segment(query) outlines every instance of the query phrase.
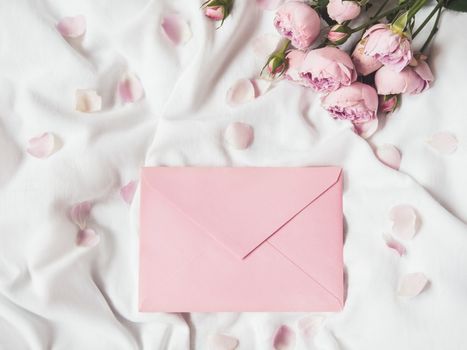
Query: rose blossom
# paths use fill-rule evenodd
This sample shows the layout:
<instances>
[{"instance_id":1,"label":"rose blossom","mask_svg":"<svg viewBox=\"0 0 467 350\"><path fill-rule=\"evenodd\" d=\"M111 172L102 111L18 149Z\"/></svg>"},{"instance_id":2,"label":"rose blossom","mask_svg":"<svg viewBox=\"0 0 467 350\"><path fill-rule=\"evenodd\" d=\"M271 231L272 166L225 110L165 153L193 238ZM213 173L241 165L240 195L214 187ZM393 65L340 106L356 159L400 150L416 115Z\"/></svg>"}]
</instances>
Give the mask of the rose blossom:
<instances>
[{"instance_id":1,"label":"rose blossom","mask_svg":"<svg viewBox=\"0 0 467 350\"><path fill-rule=\"evenodd\" d=\"M371 56L365 55L364 51L366 39L364 39L357 44L352 54L352 59L356 69L358 73L365 76L378 70L383 64L375 58Z\"/></svg>"},{"instance_id":2,"label":"rose blossom","mask_svg":"<svg viewBox=\"0 0 467 350\"><path fill-rule=\"evenodd\" d=\"M330 18L338 22L339 24L345 21L354 19L359 16L361 9L358 3L350 0L330 0L327 6L327 11Z\"/></svg>"},{"instance_id":3,"label":"rose blossom","mask_svg":"<svg viewBox=\"0 0 467 350\"><path fill-rule=\"evenodd\" d=\"M300 75L305 85L312 88L318 92L328 92L336 90L341 86L347 86L356 80L357 76L353 63L350 57L346 52L335 47L325 47L310 51L305 58L300 71Z\"/></svg>"},{"instance_id":4,"label":"rose blossom","mask_svg":"<svg viewBox=\"0 0 467 350\"><path fill-rule=\"evenodd\" d=\"M291 41L293 46L302 50L310 46L318 36L320 31L320 18L316 11L306 4L298 1L290 1L281 6L277 11L274 20L274 24L279 33Z\"/></svg>"},{"instance_id":5,"label":"rose blossom","mask_svg":"<svg viewBox=\"0 0 467 350\"><path fill-rule=\"evenodd\" d=\"M322 97L322 105L331 115L334 119L349 120L355 123L361 123L369 121L376 118L378 106L378 96L374 88L369 85L359 82L355 82L349 86L344 86Z\"/></svg>"},{"instance_id":6,"label":"rose blossom","mask_svg":"<svg viewBox=\"0 0 467 350\"><path fill-rule=\"evenodd\" d=\"M409 39L405 35L397 33L391 30L390 26L386 24L376 24L368 29L363 36L364 44L364 54L375 58L382 63L399 72L408 65L412 58L411 44Z\"/></svg>"},{"instance_id":7,"label":"rose blossom","mask_svg":"<svg viewBox=\"0 0 467 350\"><path fill-rule=\"evenodd\" d=\"M209 7L206 7L204 12L205 16L215 21L218 21L224 19L224 8L221 6L211 6L213 7L207 6Z\"/></svg>"},{"instance_id":8,"label":"rose blossom","mask_svg":"<svg viewBox=\"0 0 467 350\"><path fill-rule=\"evenodd\" d=\"M298 50L291 50L287 55L286 57L288 62L288 67L285 76L286 79L303 84L302 79L299 74L301 67L306 56L306 53L302 51Z\"/></svg>"}]
</instances>

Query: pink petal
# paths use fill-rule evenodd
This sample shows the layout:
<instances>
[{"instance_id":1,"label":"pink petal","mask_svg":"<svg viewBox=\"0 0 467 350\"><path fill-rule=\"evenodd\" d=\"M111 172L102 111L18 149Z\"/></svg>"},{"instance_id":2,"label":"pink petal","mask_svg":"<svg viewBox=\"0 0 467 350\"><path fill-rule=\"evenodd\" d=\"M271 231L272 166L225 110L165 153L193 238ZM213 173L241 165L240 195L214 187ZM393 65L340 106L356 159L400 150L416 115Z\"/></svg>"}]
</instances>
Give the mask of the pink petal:
<instances>
[{"instance_id":1,"label":"pink petal","mask_svg":"<svg viewBox=\"0 0 467 350\"><path fill-rule=\"evenodd\" d=\"M255 91L255 96L256 98L265 94L270 88L272 83L270 80L260 79L262 78L258 78L256 79L252 79L251 81L254 87Z\"/></svg>"},{"instance_id":2,"label":"pink petal","mask_svg":"<svg viewBox=\"0 0 467 350\"><path fill-rule=\"evenodd\" d=\"M239 341L235 338L222 334L218 334L211 336L209 340L209 350L233 350L237 348L239 344Z\"/></svg>"},{"instance_id":3,"label":"pink petal","mask_svg":"<svg viewBox=\"0 0 467 350\"><path fill-rule=\"evenodd\" d=\"M48 157L54 153L56 149L56 143L55 136L52 134L47 132L37 137L31 138L28 142L29 145L26 151L31 155L37 158L43 159Z\"/></svg>"},{"instance_id":4,"label":"pink petal","mask_svg":"<svg viewBox=\"0 0 467 350\"><path fill-rule=\"evenodd\" d=\"M395 250L399 255L399 256L403 256L406 254L406 250L404 246L389 235L388 234L384 234L383 237L388 247Z\"/></svg>"},{"instance_id":5,"label":"pink petal","mask_svg":"<svg viewBox=\"0 0 467 350\"><path fill-rule=\"evenodd\" d=\"M274 10L278 8L283 2L285 0L256 0L257 5L262 9L265 10Z\"/></svg>"},{"instance_id":6,"label":"pink petal","mask_svg":"<svg viewBox=\"0 0 467 350\"><path fill-rule=\"evenodd\" d=\"M264 34L259 36L253 40L252 48L255 55L258 59L266 61L270 54L272 54L276 49L281 39L278 35L274 34Z\"/></svg>"},{"instance_id":7,"label":"pink petal","mask_svg":"<svg viewBox=\"0 0 467 350\"><path fill-rule=\"evenodd\" d=\"M422 273L411 273L404 276L400 284L397 294L403 297L412 297L416 296L422 292L428 284L428 280L426 276Z\"/></svg>"},{"instance_id":8,"label":"pink petal","mask_svg":"<svg viewBox=\"0 0 467 350\"><path fill-rule=\"evenodd\" d=\"M318 331L322 324L325 318L322 316L308 316L303 318L298 321L298 327L299 329L305 337L310 338L314 337L318 332Z\"/></svg>"},{"instance_id":9,"label":"pink petal","mask_svg":"<svg viewBox=\"0 0 467 350\"><path fill-rule=\"evenodd\" d=\"M95 90L85 89L77 89L75 95L75 109L80 112L88 113L93 112L100 111L102 107L102 100L101 96L99 96Z\"/></svg>"},{"instance_id":10,"label":"pink petal","mask_svg":"<svg viewBox=\"0 0 467 350\"><path fill-rule=\"evenodd\" d=\"M192 36L192 32L188 23L183 17L177 14L167 14L162 20L161 26L163 31L168 39L175 45L179 45L184 44L190 40Z\"/></svg>"},{"instance_id":11,"label":"pink petal","mask_svg":"<svg viewBox=\"0 0 467 350\"><path fill-rule=\"evenodd\" d=\"M354 131L363 138L366 139L370 137L377 131L378 127L378 118L375 118L367 122L361 123L355 123L353 124L354 128Z\"/></svg>"},{"instance_id":12,"label":"pink petal","mask_svg":"<svg viewBox=\"0 0 467 350\"><path fill-rule=\"evenodd\" d=\"M121 98L123 102L128 103L139 101L144 95L144 90L140 81L138 77L134 74L125 74L120 81L118 85L118 90Z\"/></svg>"},{"instance_id":13,"label":"pink petal","mask_svg":"<svg viewBox=\"0 0 467 350\"><path fill-rule=\"evenodd\" d=\"M394 207L390 210L389 217L392 222L393 220L392 233L399 238L406 240L412 239L416 233L418 224L418 220L416 212L414 208L408 205L399 205Z\"/></svg>"},{"instance_id":14,"label":"pink petal","mask_svg":"<svg viewBox=\"0 0 467 350\"><path fill-rule=\"evenodd\" d=\"M137 187L137 181L130 181L130 182L121 188L120 191L121 196L123 199L127 204L131 204L132 201Z\"/></svg>"},{"instance_id":15,"label":"pink petal","mask_svg":"<svg viewBox=\"0 0 467 350\"><path fill-rule=\"evenodd\" d=\"M445 155L454 153L457 149L458 145L458 141L455 135L449 132L439 132L432 135L431 138L427 142L428 144L441 154Z\"/></svg>"},{"instance_id":16,"label":"pink petal","mask_svg":"<svg viewBox=\"0 0 467 350\"><path fill-rule=\"evenodd\" d=\"M75 223L82 231L86 226L88 217L89 217L92 205L89 201L84 201L86 202L81 202L73 205L70 210L70 218L73 223Z\"/></svg>"},{"instance_id":17,"label":"pink petal","mask_svg":"<svg viewBox=\"0 0 467 350\"><path fill-rule=\"evenodd\" d=\"M62 18L56 26L57 30L59 31L62 36L66 37L75 38L80 36L84 34L86 30L86 18L82 15L78 15L74 17L66 17Z\"/></svg>"},{"instance_id":18,"label":"pink petal","mask_svg":"<svg viewBox=\"0 0 467 350\"><path fill-rule=\"evenodd\" d=\"M256 94L255 93L255 88L252 83L249 79L240 79L228 90L227 95L227 103L232 106L234 106L248 102L254 99Z\"/></svg>"},{"instance_id":19,"label":"pink petal","mask_svg":"<svg viewBox=\"0 0 467 350\"><path fill-rule=\"evenodd\" d=\"M283 325L279 327L279 328L276 332L275 337L274 335L273 345L275 350L292 350L295 346L295 332L285 325Z\"/></svg>"},{"instance_id":20,"label":"pink petal","mask_svg":"<svg viewBox=\"0 0 467 350\"><path fill-rule=\"evenodd\" d=\"M100 239L99 235L92 229L86 228L88 229L81 230L78 232L76 240L76 244L79 246L86 247L92 247L99 243Z\"/></svg>"},{"instance_id":21,"label":"pink petal","mask_svg":"<svg viewBox=\"0 0 467 350\"><path fill-rule=\"evenodd\" d=\"M386 165L396 170L398 170L400 166L401 160L401 155L398 149L394 146L389 144L386 144L381 146L377 147L376 152L377 157Z\"/></svg>"},{"instance_id":22,"label":"pink petal","mask_svg":"<svg viewBox=\"0 0 467 350\"><path fill-rule=\"evenodd\" d=\"M253 128L249 125L245 123L238 122L234 122L229 125L226 130L224 136L225 140L228 144L234 148L239 149L245 149L249 147L253 141L254 137L254 132Z\"/></svg>"}]
</instances>

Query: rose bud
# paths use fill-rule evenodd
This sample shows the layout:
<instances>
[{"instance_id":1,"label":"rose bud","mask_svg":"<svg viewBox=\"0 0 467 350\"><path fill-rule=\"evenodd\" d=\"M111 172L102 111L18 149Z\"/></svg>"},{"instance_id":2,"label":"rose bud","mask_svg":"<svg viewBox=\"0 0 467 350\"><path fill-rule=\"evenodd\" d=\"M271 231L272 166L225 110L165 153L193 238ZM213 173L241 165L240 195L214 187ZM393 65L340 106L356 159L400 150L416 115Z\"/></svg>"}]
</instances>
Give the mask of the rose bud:
<instances>
[{"instance_id":1,"label":"rose bud","mask_svg":"<svg viewBox=\"0 0 467 350\"><path fill-rule=\"evenodd\" d=\"M303 85L302 79L299 74L304 60L306 56L305 52L298 50L290 50L286 56L287 60L287 70L285 74L285 78Z\"/></svg>"},{"instance_id":2,"label":"rose bud","mask_svg":"<svg viewBox=\"0 0 467 350\"><path fill-rule=\"evenodd\" d=\"M224 21L229 15L233 5L233 0L208 0L201 6L204 8L204 12L205 16L215 21L221 21L221 27Z\"/></svg>"},{"instance_id":3,"label":"rose bud","mask_svg":"<svg viewBox=\"0 0 467 350\"><path fill-rule=\"evenodd\" d=\"M395 111L399 105L400 103L400 95L381 95L379 98L379 111L385 113L391 113Z\"/></svg>"},{"instance_id":4,"label":"rose bud","mask_svg":"<svg viewBox=\"0 0 467 350\"><path fill-rule=\"evenodd\" d=\"M348 20L352 20L359 16L361 9L360 5L356 2L351 0L329 0L327 7L327 11L330 18L334 20L340 24Z\"/></svg>"},{"instance_id":5,"label":"rose bud","mask_svg":"<svg viewBox=\"0 0 467 350\"><path fill-rule=\"evenodd\" d=\"M405 67L401 72L397 72L386 66L381 67L375 74L375 83L378 93L382 95L407 93L412 94L417 94L429 88L430 84L434 79L430 69L427 63L422 61L415 67Z\"/></svg>"},{"instance_id":6,"label":"rose bud","mask_svg":"<svg viewBox=\"0 0 467 350\"><path fill-rule=\"evenodd\" d=\"M363 36L364 48L364 54L373 57L379 61L384 65L391 67L394 70L399 72L407 66L413 57L410 39L402 33L397 32L392 30L390 25L386 24L376 24L368 29Z\"/></svg>"},{"instance_id":7,"label":"rose bud","mask_svg":"<svg viewBox=\"0 0 467 350\"><path fill-rule=\"evenodd\" d=\"M378 96L374 88L369 85L359 82L355 82L349 86L344 86L322 97L321 101L322 105L331 115L334 119L349 120L356 124L366 122L372 120L377 117L378 103Z\"/></svg>"},{"instance_id":8,"label":"rose bud","mask_svg":"<svg viewBox=\"0 0 467 350\"><path fill-rule=\"evenodd\" d=\"M316 39L320 32L320 18L317 12L308 5L300 1L290 1L281 6L277 11L274 20L274 24L279 33L286 38L290 40L293 46L298 49L303 50L310 46Z\"/></svg>"},{"instance_id":9,"label":"rose bud","mask_svg":"<svg viewBox=\"0 0 467 350\"><path fill-rule=\"evenodd\" d=\"M328 33L327 38L329 42L335 45L340 45L346 42L348 38L349 38L351 34L351 29L346 26L340 24L332 26Z\"/></svg>"},{"instance_id":10,"label":"rose bud","mask_svg":"<svg viewBox=\"0 0 467 350\"><path fill-rule=\"evenodd\" d=\"M282 76L287 69L287 64L286 53L289 45L289 41L285 40L282 46L271 54L268 59L266 63L261 71L261 75L267 67L269 78L274 79L278 77Z\"/></svg>"},{"instance_id":11,"label":"rose bud","mask_svg":"<svg viewBox=\"0 0 467 350\"><path fill-rule=\"evenodd\" d=\"M305 58L300 71L300 75L305 85L314 89L315 91L325 93L335 90L342 86L348 86L357 79L357 73L350 57L346 52L335 47L325 47L319 49L311 50Z\"/></svg>"},{"instance_id":12,"label":"rose bud","mask_svg":"<svg viewBox=\"0 0 467 350\"><path fill-rule=\"evenodd\" d=\"M366 39L359 41L352 54L352 59L356 69L358 73L365 76L374 72L379 69L383 64L374 57L369 56L364 53L365 43L366 43Z\"/></svg>"}]
</instances>

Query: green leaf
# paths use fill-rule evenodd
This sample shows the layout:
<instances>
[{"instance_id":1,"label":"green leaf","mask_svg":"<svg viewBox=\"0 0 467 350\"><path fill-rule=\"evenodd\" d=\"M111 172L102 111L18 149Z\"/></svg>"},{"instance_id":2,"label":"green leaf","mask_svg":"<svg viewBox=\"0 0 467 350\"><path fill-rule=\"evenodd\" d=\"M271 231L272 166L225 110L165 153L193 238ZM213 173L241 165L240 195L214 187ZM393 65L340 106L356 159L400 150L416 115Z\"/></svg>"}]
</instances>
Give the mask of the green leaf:
<instances>
[{"instance_id":1,"label":"green leaf","mask_svg":"<svg viewBox=\"0 0 467 350\"><path fill-rule=\"evenodd\" d=\"M467 1L465 0L448 0L446 4L445 3L445 7L451 10L461 12L467 12Z\"/></svg>"}]
</instances>

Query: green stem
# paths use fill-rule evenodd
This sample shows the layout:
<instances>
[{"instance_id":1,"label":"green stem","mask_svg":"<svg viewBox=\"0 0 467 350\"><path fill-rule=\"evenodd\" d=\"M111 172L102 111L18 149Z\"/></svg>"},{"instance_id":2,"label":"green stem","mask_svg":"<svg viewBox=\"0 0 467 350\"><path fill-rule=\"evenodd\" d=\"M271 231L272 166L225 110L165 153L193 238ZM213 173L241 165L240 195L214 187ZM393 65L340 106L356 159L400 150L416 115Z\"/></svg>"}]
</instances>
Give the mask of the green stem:
<instances>
[{"instance_id":1,"label":"green stem","mask_svg":"<svg viewBox=\"0 0 467 350\"><path fill-rule=\"evenodd\" d=\"M386 6L388 4L389 0L385 0L381 5L377 11L370 19L372 19L378 16L381 12Z\"/></svg>"},{"instance_id":2,"label":"green stem","mask_svg":"<svg viewBox=\"0 0 467 350\"><path fill-rule=\"evenodd\" d=\"M420 51L423 52L426 50L433 38L438 30L438 26L442 10L443 10L443 6L438 9L438 11L434 25L428 37L422 47Z\"/></svg>"},{"instance_id":3,"label":"green stem","mask_svg":"<svg viewBox=\"0 0 467 350\"><path fill-rule=\"evenodd\" d=\"M396 11L400 10L406 6L406 4L402 4L394 8L384 12L378 15L373 17L366 23L353 29L351 29L351 33L354 33L366 28L370 25L375 23L381 19L387 16Z\"/></svg>"},{"instance_id":4,"label":"green stem","mask_svg":"<svg viewBox=\"0 0 467 350\"><path fill-rule=\"evenodd\" d=\"M444 1L440 1L426 18L422 23L416 30L413 34L412 38L415 38L420 32L429 22L439 9L443 7L444 3Z\"/></svg>"},{"instance_id":5,"label":"green stem","mask_svg":"<svg viewBox=\"0 0 467 350\"><path fill-rule=\"evenodd\" d=\"M416 0L416 1L413 6L409 9L408 15L407 17L409 21L422 7L426 4L427 0Z\"/></svg>"}]
</instances>

